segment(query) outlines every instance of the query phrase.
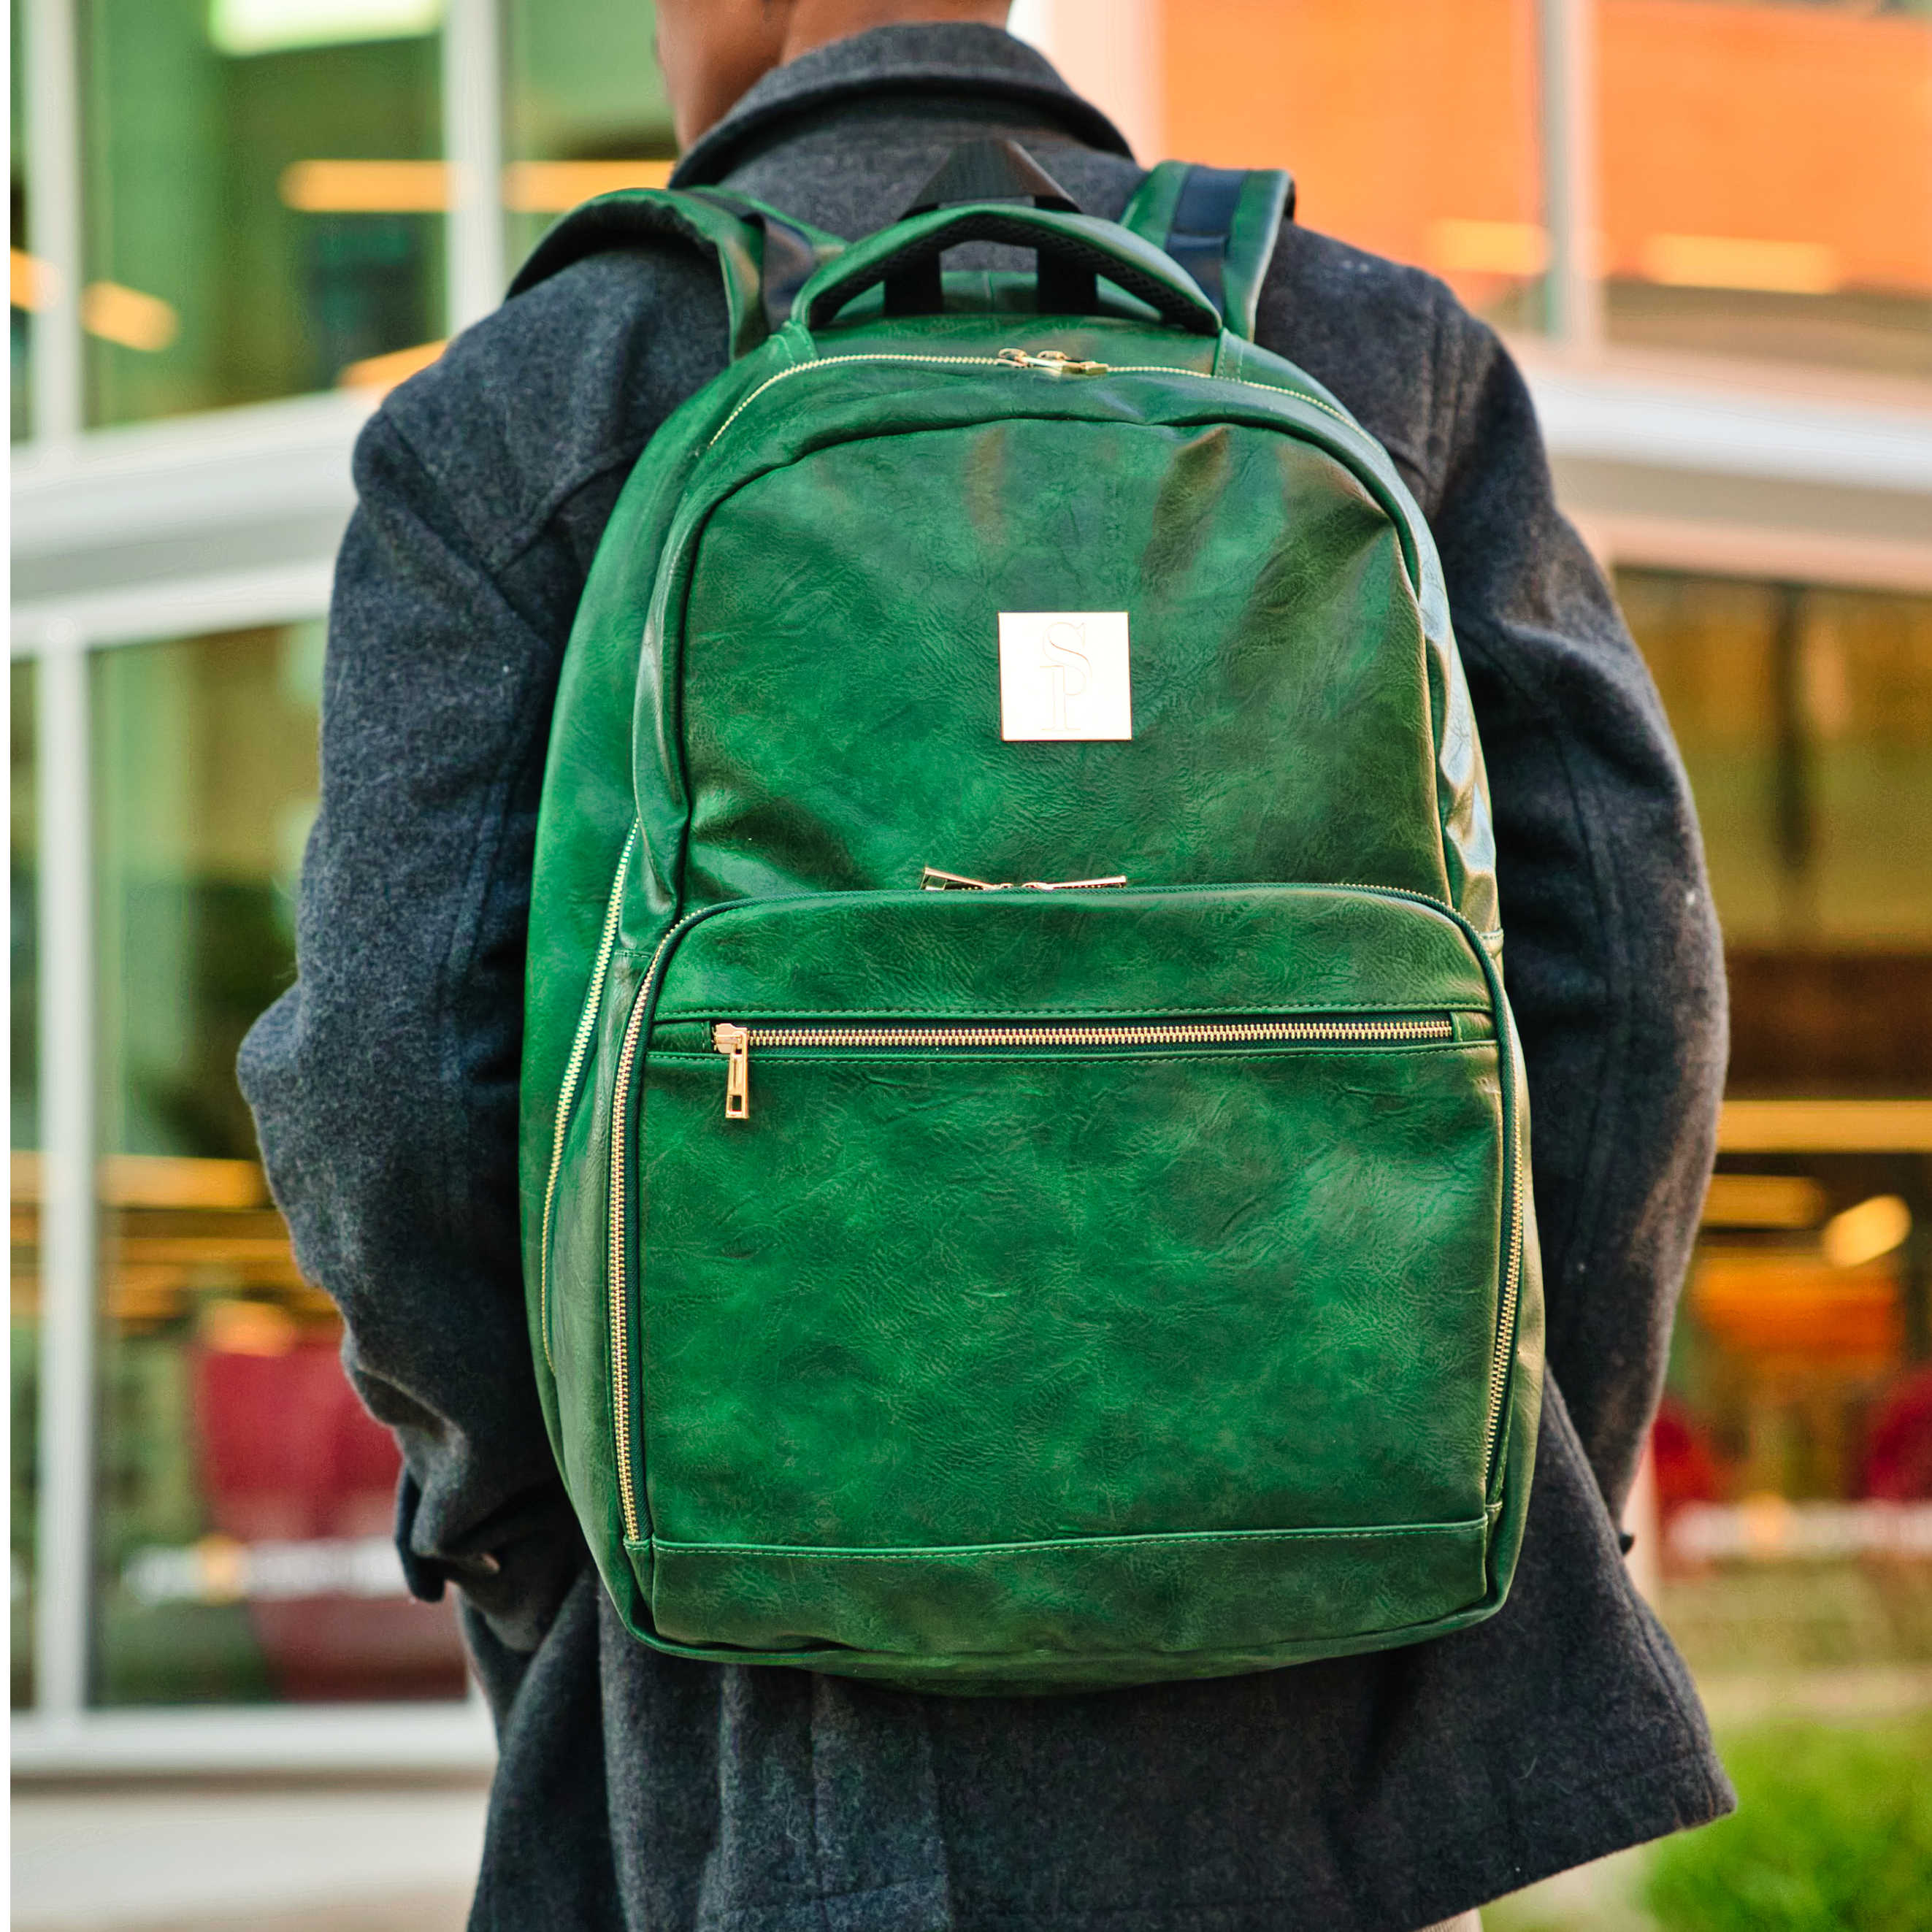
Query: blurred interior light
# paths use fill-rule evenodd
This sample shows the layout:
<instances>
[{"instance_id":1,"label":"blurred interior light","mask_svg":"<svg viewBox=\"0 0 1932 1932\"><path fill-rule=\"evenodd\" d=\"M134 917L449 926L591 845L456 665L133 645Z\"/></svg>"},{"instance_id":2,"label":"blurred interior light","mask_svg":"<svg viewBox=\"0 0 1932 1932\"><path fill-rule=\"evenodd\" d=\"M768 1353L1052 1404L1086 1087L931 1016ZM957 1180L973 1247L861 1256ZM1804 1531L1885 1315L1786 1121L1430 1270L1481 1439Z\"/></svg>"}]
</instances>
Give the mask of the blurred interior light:
<instances>
[{"instance_id":1,"label":"blurred interior light","mask_svg":"<svg viewBox=\"0 0 1932 1932\"><path fill-rule=\"evenodd\" d=\"M445 212L451 200L451 172L446 163L431 160L316 159L296 162L285 170L278 184L281 199L290 208L304 212L404 213Z\"/></svg>"},{"instance_id":2,"label":"blurred interior light","mask_svg":"<svg viewBox=\"0 0 1932 1932\"><path fill-rule=\"evenodd\" d=\"M447 163L432 160L310 159L293 163L282 173L278 189L285 206L304 213L441 213L449 207L452 197L452 171ZM542 214L563 212L596 196L622 188L664 187L674 164L663 159L517 163L504 170L503 190L506 206L515 212Z\"/></svg>"},{"instance_id":3,"label":"blurred interior light","mask_svg":"<svg viewBox=\"0 0 1932 1932\"><path fill-rule=\"evenodd\" d=\"M97 338L144 352L156 352L170 347L179 334L179 316L172 305L159 298L111 281L92 283L81 293L80 316L83 329Z\"/></svg>"},{"instance_id":4,"label":"blurred interior light","mask_svg":"<svg viewBox=\"0 0 1932 1932\"><path fill-rule=\"evenodd\" d=\"M1897 1152L1916 1154L1932 1153L1932 1099L1734 1099L1725 1100L1720 1117L1718 1146L1720 1152L1744 1154Z\"/></svg>"},{"instance_id":5,"label":"blurred interior light","mask_svg":"<svg viewBox=\"0 0 1932 1932\"><path fill-rule=\"evenodd\" d=\"M1842 284L1837 251L1823 244L1660 233L1648 238L1640 250L1640 270L1645 278L1660 284L1772 292L1822 294L1834 292Z\"/></svg>"},{"instance_id":6,"label":"blurred interior light","mask_svg":"<svg viewBox=\"0 0 1932 1932\"><path fill-rule=\"evenodd\" d=\"M512 164L504 171L505 206L518 213L562 213L594 196L620 189L637 188L661 188L667 185L674 164L667 160L616 160L578 161L527 161Z\"/></svg>"},{"instance_id":7,"label":"blurred interior light","mask_svg":"<svg viewBox=\"0 0 1932 1932\"><path fill-rule=\"evenodd\" d=\"M50 307L58 295L58 277L50 264L18 248L10 249L10 307L28 311L38 311Z\"/></svg>"},{"instance_id":8,"label":"blurred interior light","mask_svg":"<svg viewBox=\"0 0 1932 1932\"><path fill-rule=\"evenodd\" d=\"M1445 273L1486 273L1528 277L1542 274L1549 263L1549 242L1546 231L1540 224L1505 220L1444 218L1430 224L1429 248L1432 266Z\"/></svg>"},{"instance_id":9,"label":"blurred interior light","mask_svg":"<svg viewBox=\"0 0 1932 1932\"><path fill-rule=\"evenodd\" d=\"M344 368L337 378L338 388L387 391L435 362L447 345L444 340L438 340L355 362Z\"/></svg>"},{"instance_id":10,"label":"blurred interior light","mask_svg":"<svg viewBox=\"0 0 1932 1932\"><path fill-rule=\"evenodd\" d=\"M210 0L208 32L217 51L233 56L246 56L344 43L418 37L433 32L441 24L446 0Z\"/></svg>"},{"instance_id":11,"label":"blurred interior light","mask_svg":"<svg viewBox=\"0 0 1932 1932\"><path fill-rule=\"evenodd\" d=\"M198 1325L203 1344L216 1352L273 1358L286 1354L296 1346L300 1332L296 1318L284 1308L272 1302L222 1298L206 1304Z\"/></svg>"},{"instance_id":12,"label":"blurred interior light","mask_svg":"<svg viewBox=\"0 0 1932 1932\"><path fill-rule=\"evenodd\" d=\"M104 1156L97 1166L97 1194L104 1204L130 1208L231 1211L266 1208L271 1204L260 1168L254 1161L164 1156L122 1154ZM14 1156L16 1178L21 1156Z\"/></svg>"},{"instance_id":13,"label":"blurred interior light","mask_svg":"<svg viewBox=\"0 0 1932 1932\"><path fill-rule=\"evenodd\" d=\"M1823 1216L1824 1192L1816 1183L1806 1177L1726 1174L1712 1177L1702 1219L1706 1227L1801 1229L1815 1226Z\"/></svg>"},{"instance_id":14,"label":"blurred interior light","mask_svg":"<svg viewBox=\"0 0 1932 1932\"><path fill-rule=\"evenodd\" d=\"M1823 1229L1822 1244L1825 1260L1834 1268L1853 1268L1888 1253L1904 1243L1912 1229L1912 1215L1904 1198L1888 1195L1870 1198L1833 1216Z\"/></svg>"},{"instance_id":15,"label":"blurred interior light","mask_svg":"<svg viewBox=\"0 0 1932 1932\"><path fill-rule=\"evenodd\" d=\"M162 1156L122 1154L102 1156L97 1166L96 1196L103 1205L124 1208L239 1210L268 1207L271 1201L259 1166L252 1161ZM11 1196L16 1200L37 1203L41 1198L42 1169L40 1154L32 1150L14 1150L10 1156Z\"/></svg>"}]
</instances>

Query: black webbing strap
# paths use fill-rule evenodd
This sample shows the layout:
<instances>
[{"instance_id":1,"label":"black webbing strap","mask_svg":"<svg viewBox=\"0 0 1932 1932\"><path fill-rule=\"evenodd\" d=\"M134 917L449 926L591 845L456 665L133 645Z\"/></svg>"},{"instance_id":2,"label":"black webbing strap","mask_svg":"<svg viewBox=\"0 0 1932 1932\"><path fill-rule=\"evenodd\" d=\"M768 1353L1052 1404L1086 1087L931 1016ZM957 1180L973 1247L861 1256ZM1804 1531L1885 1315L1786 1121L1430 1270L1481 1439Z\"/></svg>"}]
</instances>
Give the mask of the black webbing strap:
<instances>
[{"instance_id":1,"label":"black webbing strap","mask_svg":"<svg viewBox=\"0 0 1932 1932\"><path fill-rule=\"evenodd\" d=\"M1190 170L1177 202L1171 226L1164 244L1165 251L1186 270L1217 307L1226 310L1226 264L1234 220L1248 178L1246 172L1195 166Z\"/></svg>"},{"instance_id":2,"label":"black webbing strap","mask_svg":"<svg viewBox=\"0 0 1932 1932\"><path fill-rule=\"evenodd\" d=\"M1273 259L1282 223L1292 218L1294 196L1292 178L1280 170L1234 170L1163 161L1148 176L1121 218L1123 226L1162 250L1186 272L1220 308L1228 330L1245 340L1252 340L1260 290Z\"/></svg>"}]
</instances>

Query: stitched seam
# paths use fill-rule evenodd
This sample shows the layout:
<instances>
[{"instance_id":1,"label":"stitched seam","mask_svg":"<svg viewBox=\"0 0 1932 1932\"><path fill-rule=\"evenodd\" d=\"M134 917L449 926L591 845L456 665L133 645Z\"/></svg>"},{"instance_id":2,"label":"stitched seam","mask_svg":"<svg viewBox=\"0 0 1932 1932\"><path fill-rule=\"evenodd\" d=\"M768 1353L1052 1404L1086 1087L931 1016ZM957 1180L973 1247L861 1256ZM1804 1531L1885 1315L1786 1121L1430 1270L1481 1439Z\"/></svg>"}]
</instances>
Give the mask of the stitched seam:
<instances>
[{"instance_id":1,"label":"stitched seam","mask_svg":"<svg viewBox=\"0 0 1932 1932\"><path fill-rule=\"evenodd\" d=\"M648 440L620 448L598 458L574 480L554 490L524 530L505 538L501 551L488 557L488 566L492 572L511 568L542 541L573 498L617 470L634 468L642 456Z\"/></svg>"},{"instance_id":2,"label":"stitched seam","mask_svg":"<svg viewBox=\"0 0 1932 1932\"><path fill-rule=\"evenodd\" d=\"M1456 1534L1482 1530L1487 1516L1450 1522L1395 1525L1378 1528L1282 1529L1222 1532L1178 1532L1140 1535L1057 1538L1009 1543L926 1547L884 1547L877 1550L720 1543L689 1543L652 1536L638 1540L652 1548L676 1555L707 1556L759 1556L811 1561L895 1562L1019 1555L1052 1550L1096 1550L1199 1547L1209 1544L1380 1539L1389 1536Z\"/></svg>"},{"instance_id":3,"label":"stitched seam","mask_svg":"<svg viewBox=\"0 0 1932 1932\"><path fill-rule=\"evenodd\" d=\"M510 601L501 586L493 583L495 574L512 567L543 538L572 498L616 469L635 466L650 437L615 447L595 458L571 480L555 487L527 522L492 544L472 529L461 514L438 475L424 460L403 426L386 407L371 420L394 438L429 484L434 495L446 505L456 526L475 546L477 562L506 602Z\"/></svg>"}]
</instances>

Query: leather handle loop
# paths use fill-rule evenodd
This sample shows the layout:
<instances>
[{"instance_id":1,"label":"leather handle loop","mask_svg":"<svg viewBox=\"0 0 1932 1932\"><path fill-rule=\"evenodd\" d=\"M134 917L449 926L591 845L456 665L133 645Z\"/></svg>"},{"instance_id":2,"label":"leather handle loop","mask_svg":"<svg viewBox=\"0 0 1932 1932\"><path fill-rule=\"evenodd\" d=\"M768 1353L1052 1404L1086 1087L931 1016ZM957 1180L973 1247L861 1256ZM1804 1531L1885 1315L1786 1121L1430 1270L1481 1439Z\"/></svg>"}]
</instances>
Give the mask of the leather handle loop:
<instances>
[{"instance_id":1,"label":"leather handle loop","mask_svg":"<svg viewBox=\"0 0 1932 1932\"><path fill-rule=\"evenodd\" d=\"M1221 313L1186 274L1157 250L1112 225L1085 216L993 202L945 209L913 218L857 244L812 278L800 294L793 317L812 330L830 326L846 305L874 286L886 284L892 313L934 312L939 258L950 248L976 241L1000 243L1035 250L1041 261L1042 313L1084 313L1093 308L1090 296L1077 308L1052 308L1049 301L1083 292L1095 278L1102 278L1154 308L1164 321L1192 334L1219 334ZM902 302L931 303L932 308L896 307L890 300L896 286Z\"/></svg>"}]
</instances>

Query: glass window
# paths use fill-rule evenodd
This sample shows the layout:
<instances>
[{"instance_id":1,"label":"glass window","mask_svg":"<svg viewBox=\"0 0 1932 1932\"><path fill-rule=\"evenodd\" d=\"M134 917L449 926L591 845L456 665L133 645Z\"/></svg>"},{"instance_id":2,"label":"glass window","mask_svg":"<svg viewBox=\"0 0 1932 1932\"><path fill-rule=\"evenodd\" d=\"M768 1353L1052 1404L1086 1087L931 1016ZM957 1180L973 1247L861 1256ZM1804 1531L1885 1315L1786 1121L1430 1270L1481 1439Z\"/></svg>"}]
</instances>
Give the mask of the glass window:
<instances>
[{"instance_id":1,"label":"glass window","mask_svg":"<svg viewBox=\"0 0 1932 1932\"><path fill-rule=\"evenodd\" d=\"M39 1175L37 852L36 669L30 661L10 666L10 1591L11 1702L15 1708L32 1702L38 1454L38 1225Z\"/></svg>"},{"instance_id":2,"label":"glass window","mask_svg":"<svg viewBox=\"0 0 1932 1932\"><path fill-rule=\"evenodd\" d=\"M1625 570L1618 580L1626 614L1646 653L1677 733L1697 799L1717 899L1732 955L1917 955L1932 950L1932 598Z\"/></svg>"},{"instance_id":3,"label":"glass window","mask_svg":"<svg viewBox=\"0 0 1932 1932\"><path fill-rule=\"evenodd\" d=\"M1760 1150L1741 1131L1727 1134L1681 1315L1654 1446L1664 1523L1663 1612L1695 1668L1711 1671L1932 1660L1932 1134L1917 1150L1864 1153L1829 1102L1932 1096L1932 598L1624 570L1618 587L1677 730L1702 816L1716 901L1724 925L1732 1006L1732 1096L1796 1102L1798 1130Z\"/></svg>"},{"instance_id":4,"label":"glass window","mask_svg":"<svg viewBox=\"0 0 1932 1932\"><path fill-rule=\"evenodd\" d=\"M1909 0L1599 0L1602 207L1608 328L1617 340L1932 377L1932 8Z\"/></svg>"},{"instance_id":5,"label":"glass window","mask_svg":"<svg viewBox=\"0 0 1932 1932\"><path fill-rule=\"evenodd\" d=\"M1224 166L1284 166L1298 178L1298 219L1314 229L1442 274L1478 312L1514 327L1538 326L1546 238L1542 224L1536 0L1407 0L1368 6L1354 0L1168 0L1164 10L1165 145L1172 154Z\"/></svg>"},{"instance_id":6,"label":"glass window","mask_svg":"<svg viewBox=\"0 0 1932 1932\"><path fill-rule=\"evenodd\" d=\"M614 8L602 0L503 0L506 179L508 260L519 263L557 215L596 194L621 187L663 185L676 151L669 110L654 55L654 10L644 0Z\"/></svg>"},{"instance_id":7,"label":"glass window","mask_svg":"<svg viewBox=\"0 0 1932 1932\"><path fill-rule=\"evenodd\" d=\"M266 1189L232 1064L243 1033L291 974L292 889L314 805L322 627L316 622L123 648L101 653L93 664L100 1048L101 1351L97 1695L105 1703L456 1696L464 1670L452 1611L410 1601L389 1539L398 1458L389 1436L362 1411L338 1366L339 1323L325 1296L302 1281Z\"/></svg>"},{"instance_id":8,"label":"glass window","mask_svg":"<svg viewBox=\"0 0 1932 1932\"><path fill-rule=\"evenodd\" d=\"M82 0L80 14L83 94L86 278L82 298L90 422L112 424L370 380L372 362L394 380L393 356L443 335L444 210L449 196L441 154L436 0Z\"/></svg>"}]
</instances>

